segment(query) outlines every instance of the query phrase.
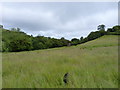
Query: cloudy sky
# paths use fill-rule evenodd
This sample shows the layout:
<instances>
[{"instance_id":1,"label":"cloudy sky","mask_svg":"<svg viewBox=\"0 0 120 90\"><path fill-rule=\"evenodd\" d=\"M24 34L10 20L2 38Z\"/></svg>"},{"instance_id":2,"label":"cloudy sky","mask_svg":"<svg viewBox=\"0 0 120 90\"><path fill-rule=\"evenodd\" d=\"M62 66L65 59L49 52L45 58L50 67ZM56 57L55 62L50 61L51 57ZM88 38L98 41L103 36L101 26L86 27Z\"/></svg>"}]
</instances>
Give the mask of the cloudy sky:
<instances>
[{"instance_id":1,"label":"cloudy sky","mask_svg":"<svg viewBox=\"0 0 120 90\"><path fill-rule=\"evenodd\" d=\"M13 27L18 27L22 29L22 31L26 32L26 33L31 35L31 34L35 36L39 34L40 35L41 35L58 38L64 37L67 39L76 38L80 38L81 36L85 37L92 31L96 31L98 25L101 24L105 24L107 29L108 28L118 24L118 3L116 2L55 2L30 2L8 2L6 3L2 3L2 13L0 13L0 14L2 17L2 22L0 22L0 24L3 24L5 29L6 28L9 29Z\"/></svg>"}]
</instances>

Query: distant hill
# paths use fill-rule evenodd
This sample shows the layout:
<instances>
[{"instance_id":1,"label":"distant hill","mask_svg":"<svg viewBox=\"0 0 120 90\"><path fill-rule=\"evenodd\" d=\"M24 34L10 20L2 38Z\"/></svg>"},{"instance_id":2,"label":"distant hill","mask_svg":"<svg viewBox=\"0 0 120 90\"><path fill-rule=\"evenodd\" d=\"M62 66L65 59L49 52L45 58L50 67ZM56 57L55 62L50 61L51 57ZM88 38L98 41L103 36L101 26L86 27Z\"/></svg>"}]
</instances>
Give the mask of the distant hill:
<instances>
[{"instance_id":1,"label":"distant hill","mask_svg":"<svg viewBox=\"0 0 120 90\"><path fill-rule=\"evenodd\" d=\"M106 32L103 28L101 30L100 27L102 25L99 25L99 30L94 32L92 32L86 37L85 38L81 37L80 39L74 38L70 40L68 40L63 37L60 38L62 39L50 38L52 37L39 36L33 37L32 35L28 35L20 30L20 28L13 28L10 30L4 29L2 25L0 26L0 30L2 33L2 48L0 50L2 52L11 52L28 51L34 50L45 49L59 47L68 46L81 44L95 39L100 37L104 35L120 35L120 26L118 25L115 26L111 28L108 28Z\"/></svg>"}]
</instances>

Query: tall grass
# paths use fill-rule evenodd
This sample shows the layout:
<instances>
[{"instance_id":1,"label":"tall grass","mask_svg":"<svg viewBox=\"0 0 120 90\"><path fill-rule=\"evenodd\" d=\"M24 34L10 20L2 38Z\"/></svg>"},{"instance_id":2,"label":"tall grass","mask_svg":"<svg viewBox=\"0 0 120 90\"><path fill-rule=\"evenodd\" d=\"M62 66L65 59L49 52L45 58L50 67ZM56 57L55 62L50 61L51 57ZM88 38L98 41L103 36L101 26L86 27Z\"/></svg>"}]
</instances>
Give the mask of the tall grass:
<instances>
[{"instance_id":1,"label":"tall grass","mask_svg":"<svg viewBox=\"0 0 120 90\"><path fill-rule=\"evenodd\" d=\"M0 89L2 89L2 53L0 53Z\"/></svg>"},{"instance_id":2,"label":"tall grass","mask_svg":"<svg viewBox=\"0 0 120 90\"><path fill-rule=\"evenodd\" d=\"M117 36L104 36L100 38L80 45L68 47L57 48L44 50L40 50L24 52L20 52L16 53L17 52L9 53L3 53L3 58L2 62L3 66L3 70L2 74L3 80L3 88L117 88L118 86L118 41ZM63 77L66 72L70 73L69 74L68 78L69 82L66 86L63 81Z\"/></svg>"}]
</instances>

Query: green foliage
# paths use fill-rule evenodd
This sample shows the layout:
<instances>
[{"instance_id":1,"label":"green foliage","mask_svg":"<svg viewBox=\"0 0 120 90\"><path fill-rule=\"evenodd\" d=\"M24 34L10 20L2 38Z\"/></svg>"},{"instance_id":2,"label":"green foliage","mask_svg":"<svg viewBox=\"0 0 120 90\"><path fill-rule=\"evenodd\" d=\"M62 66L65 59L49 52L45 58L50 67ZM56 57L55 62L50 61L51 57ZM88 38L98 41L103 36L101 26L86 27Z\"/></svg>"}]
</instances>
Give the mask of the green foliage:
<instances>
[{"instance_id":1,"label":"green foliage","mask_svg":"<svg viewBox=\"0 0 120 90\"><path fill-rule=\"evenodd\" d=\"M45 47L44 43L43 45L44 41L43 43L41 39L38 38L40 37L35 37L37 38L33 37L32 40L33 45L32 43L33 47L33 50L44 49ZM41 40L41 41L40 42L40 40Z\"/></svg>"},{"instance_id":2,"label":"green foliage","mask_svg":"<svg viewBox=\"0 0 120 90\"><path fill-rule=\"evenodd\" d=\"M71 39L71 41L68 40L63 37L60 39L53 38L41 36L39 35L35 37L31 36L33 35L30 36L20 30L20 28L11 28L11 32L10 30L2 29L1 27L2 35L2 50L0 50L0 51L5 52L10 52L25 51L33 50L46 49L50 48L61 47L71 45L75 45L87 42L95 39L100 37L104 35L120 35L120 26L118 25L117 25L112 28L108 28L106 32L105 29L105 25L99 25L98 28L99 31L92 32L86 37L85 38L81 37L80 40L76 38Z\"/></svg>"},{"instance_id":3,"label":"green foliage","mask_svg":"<svg viewBox=\"0 0 120 90\"><path fill-rule=\"evenodd\" d=\"M68 44L69 43L71 42L63 37L59 40L61 40L63 46L67 46Z\"/></svg>"},{"instance_id":4,"label":"green foliage","mask_svg":"<svg viewBox=\"0 0 120 90\"><path fill-rule=\"evenodd\" d=\"M5 51L9 51L13 52L18 51L31 50L32 48L32 43L30 37L23 32L13 31L11 31L3 29L2 32L2 51L4 52Z\"/></svg>"},{"instance_id":5,"label":"green foliage","mask_svg":"<svg viewBox=\"0 0 120 90\"><path fill-rule=\"evenodd\" d=\"M0 25L1 30L3 27L3 25Z\"/></svg>"},{"instance_id":6,"label":"green foliage","mask_svg":"<svg viewBox=\"0 0 120 90\"><path fill-rule=\"evenodd\" d=\"M24 36L19 36L19 37L12 39L9 45L10 51L16 52L17 51L25 51L32 50L32 43L30 39Z\"/></svg>"},{"instance_id":7,"label":"green foliage","mask_svg":"<svg viewBox=\"0 0 120 90\"><path fill-rule=\"evenodd\" d=\"M20 28L11 28L11 32L12 31L20 32Z\"/></svg>"},{"instance_id":8,"label":"green foliage","mask_svg":"<svg viewBox=\"0 0 120 90\"><path fill-rule=\"evenodd\" d=\"M76 45L79 44L79 39L75 38L74 37L71 41L72 45Z\"/></svg>"},{"instance_id":9,"label":"green foliage","mask_svg":"<svg viewBox=\"0 0 120 90\"><path fill-rule=\"evenodd\" d=\"M83 37L81 37L80 39L82 42L83 38Z\"/></svg>"},{"instance_id":10,"label":"green foliage","mask_svg":"<svg viewBox=\"0 0 120 90\"><path fill-rule=\"evenodd\" d=\"M84 43L88 41L96 39L104 35L120 35L120 26L118 25L112 27L114 28L108 28L106 32L105 29L105 25L99 25L98 28L99 31L91 32L87 37L82 39L81 41L80 39L80 43Z\"/></svg>"},{"instance_id":11,"label":"green foliage","mask_svg":"<svg viewBox=\"0 0 120 90\"><path fill-rule=\"evenodd\" d=\"M113 32L115 31L111 28L109 28L108 27L107 32Z\"/></svg>"},{"instance_id":12,"label":"green foliage","mask_svg":"<svg viewBox=\"0 0 120 90\"><path fill-rule=\"evenodd\" d=\"M20 28L12 28L11 32L10 30L2 29L2 36L3 34L2 41L2 52L10 52L25 51L34 50L45 49L57 47L67 46L69 42L69 40L67 40L64 38L58 39L47 37L42 36L38 35L39 36L33 37L32 35L30 36L25 33L21 31L20 32Z\"/></svg>"},{"instance_id":13,"label":"green foliage","mask_svg":"<svg viewBox=\"0 0 120 90\"><path fill-rule=\"evenodd\" d=\"M88 35L87 39L88 37L88 40L92 40L102 36L106 34L106 32L102 30L100 31L92 32Z\"/></svg>"},{"instance_id":14,"label":"green foliage","mask_svg":"<svg viewBox=\"0 0 120 90\"><path fill-rule=\"evenodd\" d=\"M103 25L99 25L97 29L100 30L104 30L105 32L105 25L101 24Z\"/></svg>"},{"instance_id":15,"label":"green foliage","mask_svg":"<svg viewBox=\"0 0 120 90\"><path fill-rule=\"evenodd\" d=\"M107 30L107 34L110 35L120 35L120 25L117 25L112 28L108 28Z\"/></svg>"}]
</instances>

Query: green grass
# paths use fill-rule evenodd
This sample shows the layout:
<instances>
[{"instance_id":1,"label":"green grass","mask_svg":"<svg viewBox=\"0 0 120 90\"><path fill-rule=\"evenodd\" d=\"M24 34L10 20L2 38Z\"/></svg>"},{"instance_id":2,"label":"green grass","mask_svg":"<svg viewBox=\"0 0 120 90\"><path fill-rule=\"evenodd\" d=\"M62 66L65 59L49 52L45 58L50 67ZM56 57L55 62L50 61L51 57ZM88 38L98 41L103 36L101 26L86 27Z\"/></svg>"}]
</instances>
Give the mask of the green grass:
<instances>
[{"instance_id":1,"label":"green grass","mask_svg":"<svg viewBox=\"0 0 120 90\"><path fill-rule=\"evenodd\" d=\"M104 36L98 39L79 45L75 46L58 48L42 50L31 51L23 52L3 53L2 61L3 67L2 76L3 80L2 82L3 88L117 88L118 86L118 36L112 35L107 35L109 36ZM69 74L69 82L66 86L63 82L63 77L66 72L70 73Z\"/></svg>"},{"instance_id":2,"label":"green grass","mask_svg":"<svg viewBox=\"0 0 120 90\"><path fill-rule=\"evenodd\" d=\"M0 89L2 89L2 53L0 53ZM2 30L0 28L0 41L2 41ZM2 42L0 42L0 52L2 49Z\"/></svg>"}]
</instances>

